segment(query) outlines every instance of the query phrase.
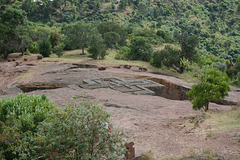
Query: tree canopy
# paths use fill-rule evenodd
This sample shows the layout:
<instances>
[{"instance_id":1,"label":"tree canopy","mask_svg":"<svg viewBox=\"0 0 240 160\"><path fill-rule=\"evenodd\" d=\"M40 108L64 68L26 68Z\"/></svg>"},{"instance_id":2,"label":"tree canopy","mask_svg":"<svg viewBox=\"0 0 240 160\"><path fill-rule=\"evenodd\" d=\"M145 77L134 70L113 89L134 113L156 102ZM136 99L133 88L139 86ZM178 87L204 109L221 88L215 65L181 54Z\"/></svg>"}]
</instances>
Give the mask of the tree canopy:
<instances>
[{"instance_id":1,"label":"tree canopy","mask_svg":"<svg viewBox=\"0 0 240 160\"><path fill-rule=\"evenodd\" d=\"M210 69L206 69L203 73L199 78L199 83L195 85L192 86L192 88L187 94L189 97L190 102L193 104L193 109L197 110L204 109L206 112L209 108L209 103L212 101L216 101L228 95L228 91L230 91L230 88L228 83L229 79L225 73L223 73L216 68L212 68Z\"/></svg>"}]
</instances>

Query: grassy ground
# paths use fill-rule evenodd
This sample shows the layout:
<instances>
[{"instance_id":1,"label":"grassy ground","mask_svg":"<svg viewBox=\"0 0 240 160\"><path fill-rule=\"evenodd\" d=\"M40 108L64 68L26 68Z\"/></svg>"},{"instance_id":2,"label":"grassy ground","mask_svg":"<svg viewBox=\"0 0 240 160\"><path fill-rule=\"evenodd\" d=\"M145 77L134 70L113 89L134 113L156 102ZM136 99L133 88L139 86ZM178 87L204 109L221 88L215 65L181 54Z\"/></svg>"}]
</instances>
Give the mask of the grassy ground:
<instances>
[{"instance_id":1,"label":"grassy ground","mask_svg":"<svg viewBox=\"0 0 240 160\"><path fill-rule=\"evenodd\" d=\"M214 113L215 112L206 113L208 114L210 118L207 119L204 123L212 126L211 131L212 132L216 132L216 133L228 131L240 130L240 106L238 106L233 109L229 111L225 111Z\"/></svg>"}]
</instances>

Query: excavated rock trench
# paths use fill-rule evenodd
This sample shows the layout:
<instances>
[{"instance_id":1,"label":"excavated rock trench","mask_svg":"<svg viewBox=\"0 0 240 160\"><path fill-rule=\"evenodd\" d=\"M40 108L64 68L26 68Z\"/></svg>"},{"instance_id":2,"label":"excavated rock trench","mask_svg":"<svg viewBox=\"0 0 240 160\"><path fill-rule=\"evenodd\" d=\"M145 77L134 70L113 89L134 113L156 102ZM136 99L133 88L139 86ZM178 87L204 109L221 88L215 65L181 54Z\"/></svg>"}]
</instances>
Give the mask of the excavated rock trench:
<instances>
[{"instance_id":1,"label":"excavated rock trench","mask_svg":"<svg viewBox=\"0 0 240 160\"><path fill-rule=\"evenodd\" d=\"M94 79L90 80L88 79L83 81L83 84L76 85L76 84L69 85L61 83L44 83L38 82L23 84L16 86L19 88L24 92L31 92L37 90L55 89L60 88L68 87L72 88L73 87L89 89L106 88L110 88L121 92L126 93L141 95L145 95L160 96L168 99L177 100L187 100L188 98L186 94L186 92L190 90L190 89L183 86L180 86L166 81L162 79L153 78L147 79L126 80L117 78L105 78L103 79Z\"/></svg>"},{"instance_id":2,"label":"excavated rock trench","mask_svg":"<svg viewBox=\"0 0 240 160\"><path fill-rule=\"evenodd\" d=\"M14 89L14 92L18 91L18 93L23 92L31 92L37 90L42 90L62 88L66 87L73 88L95 89L102 88L108 88L125 93L140 95L145 95L160 96L168 99L175 100L188 100L188 96L185 94L191 89L185 86L170 82L164 79L145 76L135 76L135 79L131 80L127 80L117 77L113 77L94 79L85 79L78 83L74 82L65 82L61 83L49 81L37 82L22 84L18 85L13 88L8 89L4 94L7 94L9 89L12 92L11 90ZM70 64L60 64L63 65L69 65L64 70L64 74L66 75L72 70L80 68L81 69L93 69L98 68L96 65L76 63ZM228 101L224 99L214 103L226 105L236 105L236 102ZM56 74L55 70L54 72L46 72L53 75ZM46 73L40 74L42 75L47 74ZM60 70L62 72L63 70Z\"/></svg>"}]
</instances>

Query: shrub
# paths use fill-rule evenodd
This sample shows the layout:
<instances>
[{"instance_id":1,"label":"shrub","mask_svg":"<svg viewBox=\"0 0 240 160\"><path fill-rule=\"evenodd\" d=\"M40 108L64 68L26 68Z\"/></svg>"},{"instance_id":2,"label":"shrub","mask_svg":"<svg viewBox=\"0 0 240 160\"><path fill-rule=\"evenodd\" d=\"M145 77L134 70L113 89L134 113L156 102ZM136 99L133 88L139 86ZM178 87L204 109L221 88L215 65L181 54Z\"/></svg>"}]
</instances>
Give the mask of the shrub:
<instances>
[{"instance_id":1,"label":"shrub","mask_svg":"<svg viewBox=\"0 0 240 160\"><path fill-rule=\"evenodd\" d=\"M131 50L129 47L125 46L123 47L121 47L115 58L119 60L128 60L129 59L129 55Z\"/></svg>"},{"instance_id":2,"label":"shrub","mask_svg":"<svg viewBox=\"0 0 240 160\"><path fill-rule=\"evenodd\" d=\"M55 104L49 101L45 95L39 96L32 95L28 96L25 94L20 94L14 98L3 98L0 102L0 150L3 152L0 152L0 157L3 156L7 159L17 158L19 153L20 148L23 148L22 140L32 134L36 132L37 127L40 122L44 121L47 118L46 113L55 107Z\"/></svg>"},{"instance_id":3,"label":"shrub","mask_svg":"<svg viewBox=\"0 0 240 160\"><path fill-rule=\"evenodd\" d=\"M15 98L5 98L0 101L0 111L1 115L0 128L0 157L4 159L83 159L117 159L124 153L123 138L124 138L122 132L115 130L109 130L106 124L110 116L107 112L97 105L93 105L90 103L83 103L79 105L68 105L64 111L56 107L54 103L50 102L45 95L39 96L28 96L24 94L20 94ZM108 124L112 127L111 123Z\"/></svg>"},{"instance_id":4,"label":"shrub","mask_svg":"<svg viewBox=\"0 0 240 160\"><path fill-rule=\"evenodd\" d=\"M219 70L223 72L226 72L227 68L226 63L217 62L213 62L215 63L212 63L211 67L213 68L217 68Z\"/></svg>"},{"instance_id":5,"label":"shrub","mask_svg":"<svg viewBox=\"0 0 240 160\"><path fill-rule=\"evenodd\" d=\"M68 105L64 111L55 111L48 117L48 121L44 122L38 130L38 134L42 136L46 140L45 143L46 144L41 151L37 151L36 153L44 153L48 155L47 157L55 155L60 159L116 159L124 153L123 139L121 137L121 132L117 131L113 131L106 128L106 123L110 115L100 107L97 105L93 105L90 103L83 103L78 106L74 105Z\"/></svg>"},{"instance_id":6,"label":"shrub","mask_svg":"<svg viewBox=\"0 0 240 160\"><path fill-rule=\"evenodd\" d=\"M151 57L151 55L153 51L153 50L147 38L139 36L135 37L134 36L131 40L130 48L131 50L130 55L130 59L133 60L138 60L149 61Z\"/></svg>"},{"instance_id":7,"label":"shrub","mask_svg":"<svg viewBox=\"0 0 240 160\"><path fill-rule=\"evenodd\" d=\"M55 104L49 101L45 95L39 96L31 95L33 96L28 96L25 94L19 94L17 97L13 98L3 98L0 102L0 121L5 122L10 118L12 118L16 119L16 124L18 128L19 128L21 132L25 132L29 130L34 131L35 126L40 122L41 122L46 119L46 113L50 110L55 107Z\"/></svg>"},{"instance_id":8,"label":"shrub","mask_svg":"<svg viewBox=\"0 0 240 160\"><path fill-rule=\"evenodd\" d=\"M154 52L151 58L150 64L156 67L160 67L164 66L171 67L179 67L180 59L180 54L178 49L168 45L166 45L164 50L159 50Z\"/></svg>"},{"instance_id":9,"label":"shrub","mask_svg":"<svg viewBox=\"0 0 240 160\"><path fill-rule=\"evenodd\" d=\"M46 39L39 42L39 53L42 54L43 57L49 57L51 53L51 45L48 39Z\"/></svg>"},{"instance_id":10,"label":"shrub","mask_svg":"<svg viewBox=\"0 0 240 160\"><path fill-rule=\"evenodd\" d=\"M39 51L39 46L37 42L33 42L29 47L29 51L32 53L38 53Z\"/></svg>"},{"instance_id":11,"label":"shrub","mask_svg":"<svg viewBox=\"0 0 240 160\"><path fill-rule=\"evenodd\" d=\"M156 36L162 37L165 41L165 42L169 43L172 42L172 38L170 34L162 30L158 30L156 34L158 35Z\"/></svg>"},{"instance_id":12,"label":"shrub","mask_svg":"<svg viewBox=\"0 0 240 160\"><path fill-rule=\"evenodd\" d=\"M203 74L199 77L199 81L201 81L197 84L192 86L192 88L187 94L189 97L189 99L193 105L193 109L197 110L198 109L199 110L203 108L206 112L208 110L209 106L209 102L218 100L221 98L223 98L228 95L228 91L230 91L230 88L228 82L229 80L226 74L224 73L223 73L216 68L210 68L212 69L208 69L204 70Z\"/></svg>"},{"instance_id":13,"label":"shrub","mask_svg":"<svg viewBox=\"0 0 240 160\"><path fill-rule=\"evenodd\" d=\"M104 58L106 54L106 45L104 43L102 37L101 39L101 35L97 34L94 34L91 40L88 50L88 51L91 55L89 56L94 59L98 59L99 58L104 59Z\"/></svg>"},{"instance_id":14,"label":"shrub","mask_svg":"<svg viewBox=\"0 0 240 160\"><path fill-rule=\"evenodd\" d=\"M63 55L63 53L65 45L64 43L61 43L59 44L54 47L54 51L59 58Z\"/></svg>"}]
</instances>

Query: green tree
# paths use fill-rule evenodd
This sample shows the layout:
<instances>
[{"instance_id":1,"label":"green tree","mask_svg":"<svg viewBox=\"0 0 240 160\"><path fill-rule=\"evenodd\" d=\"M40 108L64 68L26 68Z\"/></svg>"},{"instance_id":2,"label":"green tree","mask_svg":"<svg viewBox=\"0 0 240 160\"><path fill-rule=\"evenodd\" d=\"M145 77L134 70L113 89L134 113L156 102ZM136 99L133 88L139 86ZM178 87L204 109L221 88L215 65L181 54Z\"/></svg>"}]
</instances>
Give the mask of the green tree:
<instances>
[{"instance_id":1,"label":"green tree","mask_svg":"<svg viewBox=\"0 0 240 160\"><path fill-rule=\"evenodd\" d=\"M37 42L33 42L31 45L30 43L29 50L31 53L38 53L39 51L39 44Z\"/></svg>"},{"instance_id":2,"label":"green tree","mask_svg":"<svg viewBox=\"0 0 240 160\"><path fill-rule=\"evenodd\" d=\"M147 38L139 36L135 37L134 36L131 40L130 48L131 50L130 55L130 59L134 60L138 60L149 61L151 57L151 55L153 51L153 50Z\"/></svg>"},{"instance_id":3,"label":"green tree","mask_svg":"<svg viewBox=\"0 0 240 160\"><path fill-rule=\"evenodd\" d=\"M3 6L4 10L0 13L0 54L2 54L2 56L5 60L7 58L9 53L13 51L18 49L20 45L22 40L20 36L19 35L19 29L22 25L23 27L26 20L26 16L25 12L20 9L16 6L12 6L8 5L4 8Z\"/></svg>"},{"instance_id":4,"label":"green tree","mask_svg":"<svg viewBox=\"0 0 240 160\"><path fill-rule=\"evenodd\" d=\"M99 33L102 34L102 35L104 38L104 34L108 32L114 32L118 34L119 34L120 37L119 44L120 45L122 46L126 44L127 33L123 26L120 25L116 23L112 22L104 22L100 23L97 27Z\"/></svg>"},{"instance_id":5,"label":"green tree","mask_svg":"<svg viewBox=\"0 0 240 160\"><path fill-rule=\"evenodd\" d=\"M54 51L59 58L63 55L63 53L65 45L64 43L61 43L59 44L54 47Z\"/></svg>"},{"instance_id":6,"label":"green tree","mask_svg":"<svg viewBox=\"0 0 240 160\"><path fill-rule=\"evenodd\" d=\"M39 6L39 5L31 0L23 0L22 4L22 8L27 14L28 18L30 18L32 20L37 17L39 13L38 14Z\"/></svg>"},{"instance_id":7,"label":"green tree","mask_svg":"<svg viewBox=\"0 0 240 160\"><path fill-rule=\"evenodd\" d=\"M228 91L230 91L230 88L228 82L229 80L226 74L224 73L223 73L216 68L210 68L212 69L208 69L204 70L203 74L199 77L199 83L195 85L192 86L192 88L187 94L189 97L190 102L193 104L193 109L197 110L204 109L206 112L209 108L209 103L212 101L216 101L228 95Z\"/></svg>"},{"instance_id":8,"label":"green tree","mask_svg":"<svg viewBox=\"0 0 240 160\"><path fill-rule=\"evenodd\" d=\"M199 43L198 37L196 36L188 36L188 34L186 32L182 31L182 34L180 38L180 43L181 47L180 58L182 59L184 58L190 61L191 63L191 61L196 62L198 59L197 49L196 49ZM180 68L180 73L183 73L184 72L184 68L182 65Z\"/></svg>"},{"instance_id":9,"label":"green tree","mask_svg":"<svg viewBox=\"0 0 240 160\"><path fill-rule=\"evenodd\" d=\"M165 48L166 49L155 51L152 56L150 63L152 63L150 64L156 67L162 67L163 65L168 67L172 67L176 69L176 67L179 67L180 63L179 65L180 59L179 51L180 53L179 49L173 47L169 45L166 45Z\"/></svg>"},{"instance_id":10,"label":"green tree","mask_svg":"<svg viewBox=\"0 0 240 160\"><path fill-rule=\"evenodd\" d=\"M120 39L120 35L118 33L114 32L106 32L108 33L104 33L104 39L107 46L107 47L112 48L118 43Z\"/></svg>"},{"instance_id":11,"label":"green tree","mask_svg":"<svg viewBox=\"0 0 240 160\"><path fill-rule=\"evenodd\" d=\"M31 33L32 35L32 29L30 25L27 24L23 26L17 28L18 32L17 30L19 36L21 40L18 50L22 53L22 56L25 51L26 53L27 48L29 48L32 42Z\"/></svg>"},{"instance_id":12,"label":"green tree","mask_svg":"<svg viewBox=\"0 0 240 160\"><path fill-rule=\"evenodd\" d=\"M103 39L102 39L100 34L95 33L92 37L90 43L88 50L88 51L91 55L91 58L96 59L101 58L103 59L105 57L106 53L106 47L104 43Z\"/></svg>"},{"instance_id":13,"label":"green tree","mask_svg":"<svg viewBox=\"0 0 240 160\"><path fill-rule=\"evenodd\" d=\"M50 37L50 41L53 48L57 45L60 44L60 36L58 32L57 27L54 31L54 32L51 33Z\"/></svg>"},{"instance_id":14,"label":"green tree","mask_svg":"<svg viewBox=\"0 0 240 160\"><path fill-rule=\"evenodd\" d=\"M141 2L140 4L139 2L138 9L139 13L145 15L148 13L148 9L147 5L143 2Z\"/></svg>"},{"instance_id":15,"label":"green tree","mask_svg":"<svg viewBox=\"0 0 240 160\"><path fill-rule=\"evenodd\" d=\"M64 33L66 37L65 39L65 43L68 47L72 49L81 48L82 50L82 54L86 54L84 52L84 48L87 47L91 37L92 33L92 28L91 24L79 22L72 25L68 25L64 27L63 28L63 33Z\"/></svg>"},{"instance_id":16,"label":"green tree","mask_svg":"<svg viewBox=\"0 0 240 160\"><path fill-rule=\"evenodd\" d=\"M41 0L42 6L41 14L42 13L44 17L44 18L48 20L49 21L51 21L51 15L53 10L52 6L51 2L52 3L51 1L47 0Z\"/></svg>"},{"instance_id":17,"label":"green tree","mask_svg":"<svg viewBox=\"0 0 240 160\"><path fill-rule=\"evenodd\" d=\"M51 53L51 45L48 39L46 39L39 42L39 53L43 55L43 57L49 57Z\"/></svg>"}]
</instances>

